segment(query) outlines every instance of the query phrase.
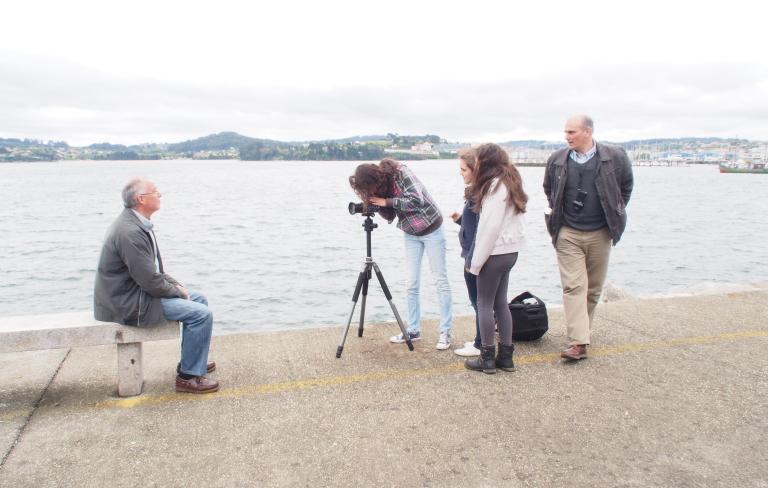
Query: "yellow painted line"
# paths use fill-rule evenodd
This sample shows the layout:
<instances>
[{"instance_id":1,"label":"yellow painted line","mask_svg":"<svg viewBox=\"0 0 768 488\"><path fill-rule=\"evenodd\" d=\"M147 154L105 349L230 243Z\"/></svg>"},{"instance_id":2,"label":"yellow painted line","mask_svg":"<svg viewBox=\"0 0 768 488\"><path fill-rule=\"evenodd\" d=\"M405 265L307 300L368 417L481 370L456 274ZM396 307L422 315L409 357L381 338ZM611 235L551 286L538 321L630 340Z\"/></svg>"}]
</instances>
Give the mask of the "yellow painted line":
<instances>
[{"instance_id":1,"label":"yellow painted line","mask_svg":"<svg viewBox=\"0 0 768 488\"><path fill-rule=\"evenodd\" d=\"M299 380L289 382L247 386L235 388L224 389L212 394L195 395L191 394L142 395L137 397L122 399L111 399L95 404L95 408L131 408L141 405L151 405L165 403L171 401L192 401L240 397L322 387L326 387L382 380L388 380L422 376L429 376L442 373L460 371L464 369L463 363L454 363L450 365L433 368L379 372L355 375Z\"/></svg>"},{"instance_id":2,"label":"yellow painted line","mask_svg":"<svg viewBox=\"0 0 768 488\"><path fill-rule=\"evenodd\" d=\"M9 422L18 420L26 418L31 412L31 408L26 409L18 409L5 411L0 413L0 422Z\"/></svg>"},{"instance_id":3,"label":"yellow painted line","mask_svg":"<svg viewBox=\"0 0 768 488\"><path fill-rule=\"evenodd\" d=\"M128 409L140 406L156 405L171 402L216 400L226 398L238 398L275 393L379 381L386 381L405 378L430 376L464 371L463 362L432 368L378 372L362 374L298 380L287 382L247 386L224 389L216 393L200 395L182 394L143 395L124 399L111 399L92 405L98 409L113 409L117 408ZM702 336L678 338L661 341L623 344L624 345L590 348L590 356L609 356L682 346L717 343L749 338L768 337L768 330L749 330L737 332ZM560 361L560 352L555 353L515 356L515 362L519 365Z\"/></svg>"},{"instance_id":4,"label":"yellow painted line","mask_svg":"<svg viewBox=\"0 0 768 488\"><path fill-rule=\"evenodd\" d=\"M725 342L745 338L768 337L768 330L749 330L744 331L714 335L691 337L686 337L652 342L628 344L616 346L591 349L589 355L600 356L613 355L631 352L639 352L649 350L689 345L706 344L718 342Z\"/></svg>"}]
</instances>

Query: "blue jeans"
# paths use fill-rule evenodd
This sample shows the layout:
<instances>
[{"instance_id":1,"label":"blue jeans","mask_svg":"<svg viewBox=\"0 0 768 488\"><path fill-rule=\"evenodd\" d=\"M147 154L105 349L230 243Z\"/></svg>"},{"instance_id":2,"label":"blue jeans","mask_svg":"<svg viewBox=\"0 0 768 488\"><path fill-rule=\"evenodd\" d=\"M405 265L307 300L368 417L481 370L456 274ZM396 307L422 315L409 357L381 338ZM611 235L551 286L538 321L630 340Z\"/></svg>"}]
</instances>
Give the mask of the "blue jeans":
<instances>
[{"instance_id":1,"label":"blue jeans","mask_svg":"<svg viewBox=\"0 0 768 488\"><path fill-rule=\"evenodd\" d=\"M440 333L450 333L452 324L452 299L450 287L447 275L446 254L446 242L442 226L428 235L420 236L415 236L405 233L405 243L406 261L408 273L407 286L408 316L408 332L420 332L420 275L422 259L425 249L427 255L431 271L438 294L440 309Z\"/></svg>"},{"instance_id":2,"label":"blue jeans","mask_svg":"<svg viewBox=\"0 0 768 488\"><path fill-rule=\"evenodd\" d=\"M172 298L162 298L161 301L166 319L182 322L181 343L181 360L180 371L185 374L196 376L204 376L207 372L208 355L212 332L213 316L205 296L199 293L190 291L190 299Z\"/></svg>"},{"instance_id":3,"label":"blue jeans","mask_svg":"<svg viewBox=\"0 0 768 488\"><path fill-rule=\"evenodd\" d=\"M472 306L475 311L476 325L476 335L474 341L474 347L480 350L481 344L479 321L479 317L477 313L477 276L470 273L465 270L464 275L465 280L470 301Z\"/></svg>"}]
</instances>

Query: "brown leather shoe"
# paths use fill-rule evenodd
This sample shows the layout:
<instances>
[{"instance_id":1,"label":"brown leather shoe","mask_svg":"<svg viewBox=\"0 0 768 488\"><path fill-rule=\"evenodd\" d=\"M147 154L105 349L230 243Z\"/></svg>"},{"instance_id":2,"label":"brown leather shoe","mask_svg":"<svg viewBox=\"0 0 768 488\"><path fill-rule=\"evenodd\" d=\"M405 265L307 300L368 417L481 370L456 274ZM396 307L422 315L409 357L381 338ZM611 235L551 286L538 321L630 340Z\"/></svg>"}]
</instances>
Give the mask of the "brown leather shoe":
<instances>
[{"instance_id":1,"label":"brown leather shoe","mask_svg":"<svg viewBox=\"0 0 768 488\"><path fill-rule=\"evenodd\" d=\"M587 345L572 345L560 353L562 358L569 360L579 360L587 358Z\"/></svg>"},{"instance_id":2,"label":"brown leather shoe","mask_svg":"<svg viewBox=\"0 0 768 488\"><path fill-rule=\"evenodd\" d=\"M204 376L199 376L186 380L177 375L176 380L176 391L181 392L202 394L205 393L212 393L219 390L219 385L218 381L209 379Z\"/></svg>"},{"instance_id":3,"label":"brown leather shoe","mask_svg":"<svg viewBox=\"0 0 768 488\"><path fill-rule=\"evenodd\" d=\"M211 361L207 363L207 373L211 373L215 371L216 369L216 363L213 361ZM180 363L177 363L177 369L176 367L177 374L180 373Z\"/></svg>"}]
</instances>

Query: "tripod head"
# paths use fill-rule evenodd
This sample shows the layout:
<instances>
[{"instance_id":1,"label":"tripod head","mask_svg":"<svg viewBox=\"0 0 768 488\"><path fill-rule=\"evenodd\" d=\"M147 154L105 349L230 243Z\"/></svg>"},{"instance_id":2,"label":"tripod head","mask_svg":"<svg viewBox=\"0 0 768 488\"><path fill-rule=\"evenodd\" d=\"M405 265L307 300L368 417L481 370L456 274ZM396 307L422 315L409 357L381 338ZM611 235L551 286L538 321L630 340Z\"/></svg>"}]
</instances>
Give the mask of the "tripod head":
<instances>
[{"instance_id":1,"label":"tripod head","mask_svg":"<svg viewBox=\"0 0 768 488\"><path fill-rule=\"evenodd\" d=\"M362 215L366 216L366 217L362 226L366 233L366 259L370 259L372 246L371 245L371 236L374 229L378 227L378 224L374 223L372 217L374 213L366 213Z\"/></svg>"},{"instance_id":2,"label":"tripod head","mask_svg":"<svg viewBox=\"0 0 768 488\"><path fill-rule=\"evenodd\" d=\"M361 214L366 217L362 226L368 234L374 229L378 227L378 224L374 223L371 217L375 214L373 213L363 213L365 214Z\"/></svg>"},{"instance_id":3,"label":"tripod head","mask_svg":"<svg viewBox=\"0 0 768 488\"><path fill-rule=\"evenodd\" d=\"M362 216L366 217L362 225L366 233L367 260L371 259L371 232L378 227L378 224L374 223L372 219L376 212L382 209L376 205L370 204L364 207L363 203L358 203L350 202L348 205L348 210L351 215L359 214Z\"/></svg>"}]
</instances>

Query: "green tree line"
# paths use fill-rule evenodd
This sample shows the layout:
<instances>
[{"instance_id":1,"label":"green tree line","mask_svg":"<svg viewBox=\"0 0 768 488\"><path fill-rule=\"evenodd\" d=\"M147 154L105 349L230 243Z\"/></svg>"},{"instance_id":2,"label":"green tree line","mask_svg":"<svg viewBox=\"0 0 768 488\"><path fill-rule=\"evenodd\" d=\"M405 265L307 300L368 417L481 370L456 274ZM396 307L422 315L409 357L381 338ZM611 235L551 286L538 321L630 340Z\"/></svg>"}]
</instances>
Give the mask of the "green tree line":
<instances>
[{"instance_id":1,"label":"green tree line","mask_svg":"<svg viewBox=\"0 0 768 488\"><path fill-rule=\"evenodd\" d=\"M381 145L368 143L364 144L326 142L320 143L275 145L256 142L242 147L239 152L241 160L259 161L266 160L315 160L319 161L340 160L377 160L384 157L384 150Z\"/></svg>"}]
</instances>

